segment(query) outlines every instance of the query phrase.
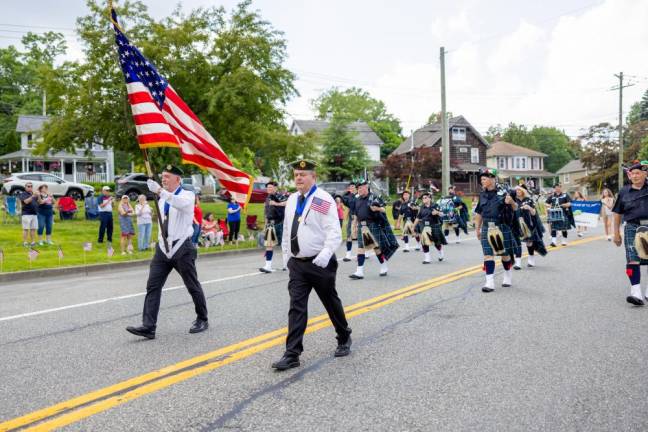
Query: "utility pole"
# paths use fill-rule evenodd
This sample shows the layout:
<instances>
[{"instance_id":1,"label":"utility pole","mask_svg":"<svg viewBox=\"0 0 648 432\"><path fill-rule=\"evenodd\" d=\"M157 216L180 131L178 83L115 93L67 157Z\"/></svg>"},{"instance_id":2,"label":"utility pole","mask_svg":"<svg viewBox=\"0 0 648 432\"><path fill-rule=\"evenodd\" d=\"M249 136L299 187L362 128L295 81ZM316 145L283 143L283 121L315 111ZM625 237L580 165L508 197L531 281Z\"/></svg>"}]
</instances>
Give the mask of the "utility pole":
<instances>
[{"instance_id":1,"label":"utility pole","mask_svg":"<svg viewBox=\"0 0 648 432\"><path fill-rule=\"evenodd\" d=\"M619 86L612 89L614 90L619 89L619 112L618 135L619 148L618 161L618 190L620 191L624 184L624 172L623 167L624 157L623 134L623 108L622 104L623 98L623 88L632 86L635 84L628 84L624 85L623 82L624 76L622 71L618 74L613 75L619 79Z\"/></svg>"},{"instance_id":2,"label":"utility pole","mask_svg":"<svg viewBox=\"0 0 648 432\"><path fill-rule=\"evenodd\" d=\"M442 191L446 191L450 185L450 159L449 138L448 121L446 107L446 96L445 73L445 52L444 47L440 47L440 68L441 90L441 111L442 119L441 123L442 131Z\"/></svg>"}]
</instances>

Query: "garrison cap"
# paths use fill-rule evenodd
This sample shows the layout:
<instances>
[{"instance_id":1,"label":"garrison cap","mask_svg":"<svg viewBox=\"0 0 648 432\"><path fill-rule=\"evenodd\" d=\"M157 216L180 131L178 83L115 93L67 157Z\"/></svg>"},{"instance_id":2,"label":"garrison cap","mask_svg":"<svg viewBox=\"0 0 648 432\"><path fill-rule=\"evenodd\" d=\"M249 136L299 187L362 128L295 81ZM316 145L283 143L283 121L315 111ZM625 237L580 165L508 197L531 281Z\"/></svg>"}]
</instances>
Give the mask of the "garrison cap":
<instances>
[{"instance_id":1,"label":"garrison cap","mask_svg":"<svg viewBox=\"0 0 648 432\"><path fill-rule=\"evenodd\" d=\"M627 167L627 171L631 171L637 169L644 171L648 171L648 161L645 160L641 161L635 160L631 162L631 164Z\"/></svg>"},{"instance_id":2,"label":"garrison cap","mask_svg":"<svg viewBox=\"0 0 648 432\"><path fill-rule=\"evenodd\" d=\"M317 166L317 164L313 161L305 159L299 159L289 164L293 169L298 170L310 170L310 171L314 170Z\"/></svg>"},{"instance_id":3,"label":"garrison cap","mask_svg":"<svg viewBox=\"0 0 648 432\"><path fill-rule=\"evenodd\" d=\"M180 168L170 164L169 164L164 167L163 171L166 172L179 176L185 175L184 174L184 173Z\"/></svg>"}]
</instances>

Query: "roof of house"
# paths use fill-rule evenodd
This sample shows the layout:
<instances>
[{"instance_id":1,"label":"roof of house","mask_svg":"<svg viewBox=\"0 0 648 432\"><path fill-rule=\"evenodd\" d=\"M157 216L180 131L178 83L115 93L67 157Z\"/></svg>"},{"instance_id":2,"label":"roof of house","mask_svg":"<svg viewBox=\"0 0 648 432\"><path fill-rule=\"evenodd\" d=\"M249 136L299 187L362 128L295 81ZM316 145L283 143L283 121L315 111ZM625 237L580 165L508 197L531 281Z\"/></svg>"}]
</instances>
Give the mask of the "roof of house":
<instances>
[{"instance_id":1,"label":"roof of house","mask_svg":"<svg viewBox=\"0 0 648 432\"><path fill-rule=\"evenodd\" d=\"M347 125L347 129L357 133L358 138L363 145L376 145L381 146L385 143L381 139L371 128L365 121L358 121L356 122L352 122ZM298 126L301 131L305 133L311 131L318 133L322 133L329 126L329 122L325 120L294 120L294 124Z\"/></svg>"},{"instance_id":2,"label":"roof of house","mask_svg":"<svg viewBox=\"0 0 648 432\"><path fill-rule=\"evenodd\" d=\"M546 157L547 155L541 152L536 151L531 149L519 146L503 141L495 141L487 151L487 157L504 156L527 156Z\"/></svg>"},{"instance_id":3,"label":"roof of house","mask_svg":"<svg viewBox=\"0 0 648 432\"><path fill-rule=\"evenodd\" d=\"M431 147L439 144L442 138L442 131L441 122L438 122L429 124L413 132L414 142L414 148ZM448 119L448 129L458 126L467 127L487 148L491 146L481 135L462 115ZM393 153L394 154L404 154L409 152L412 146L412 136L410 136L405 139Z\"/></svg>"},{"instance_id":4,"label":"roof of house","mask_svg":"<svg viewBox=\"0 0 648 432\"><path fill-rule=\"evenodd\" d=\"M16 132L30 132L39 131L43 129L43 125L49 118L48 116L36 115L19 115L18 120L16 128Z\"/></svg>"},{"instance_id":5,"label":"roof of house","mask_svg":"<svg viewBox=\"0 0 648 432\"><path fill-rule=\"evenodd\" d=\"M587 169L578 158L574 160L570 161L556 172L556 174L563 174L584 171L588 170Z\"/></svg>"}]
</instances>

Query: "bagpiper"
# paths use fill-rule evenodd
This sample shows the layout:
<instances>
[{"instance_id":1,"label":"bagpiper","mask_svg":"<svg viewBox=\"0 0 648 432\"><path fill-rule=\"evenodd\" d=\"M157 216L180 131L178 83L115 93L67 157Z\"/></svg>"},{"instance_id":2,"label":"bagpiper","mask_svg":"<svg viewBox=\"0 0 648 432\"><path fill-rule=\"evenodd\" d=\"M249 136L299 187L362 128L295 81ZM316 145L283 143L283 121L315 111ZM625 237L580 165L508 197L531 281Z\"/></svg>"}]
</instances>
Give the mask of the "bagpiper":
<instances>
[{"instance_id":1,"label":"bagpiper","mask_svg":"<svg viewBox=\"0 0 648 432\"><path fill-rule=\"evenodd\" d=\"M621 246L620 226L623 220L625 224L623 241L625 247L626 263L626 273L630 282L630 295L626 298L627 302L639 306L643 306L648 294L642 295L640 265L648 265L648 187L646 180L648 173L648 161L635 161L626 169L631 183L624 186L620 191L616 202L613 208L613 219L614 242L617 246Z\"/></svg>"},{"instance_id":2,"label":"bagpiper","mask_svg":"<svg viewBox=\"0 0 648 432\"><path fill-rule=\"evenodd\" d=\"M546 203L549 207L547 209L547 219L551 228L551 247L557 247L557 231L561 231L562 235L561 245L567 245L568 230L576 226L571 208L571 199L568 194L562 192L562 184L556 183L552 194L546 199Z\"/></svg>"},{"instance_id":3,"label":"bagpiper","mask_svg":"<svg viewBox=\"0 0 648 432\"><path fill-rule=\"evenodd\" d=\"M532 267L536 266L535 257L536 250L541 256L545 256L547 252L543 239L544 232L545 230L534 202L526 186L521 184L515 188L515 198L518 208L516 216L518 217L517 224L519 232L519 239L526 244L528 253L527 266ZM516 246L514 269L521 269L521 261L522 249L521 242L519 248Z\"/></svg>"},{"instance_id":4,"label":"bagpiper","mask_svg":"<svg viewBox=\"0 0 648 432\"><path fill-rule=\"evenodd\" d=\"M474 217L477 237L481 242L484 258L484 269L486 276L486 281L481 291L488 293L495 290L494 284L495 256L500 255L504 270L502 287L509 287L512 283L512 276L511 272L512 262L511 258L514 254L514 242L511 227L517 206L511 192L496 182L497 170L492 168L482 168L478 173L483 190L480 194Z\"/></svg>"},{"instance_id":5,"label":"bagpiper","mask_svg":"<svg viewBox=\"0 0 648 432\"><path fill-rule=\"evenodd\" d=\"M369 192L368 180L363 180L358 183L358 195L355 204L355 210L358 227L358 237L357 268L355 272L349 276L352 279L364 279L365 250L373 248L380 263L380 276L387 276L388 270L387 262L399 247L398 243L392 231L388 220L385 213L385 204L379 197Z\"/></svg>"},{"instance_id":6,"label":"bagpiper","mask_svg":"<svg viewBox=\"0 0 648 432\"><path fill-rule=\"evenodd\" d=\"M355 203L357 191L355 182L350 182L347 187L347 190L342 197L343 205L348 209L347 213L346 230L346 253L343 259L344 262L351 262L353 241L357 239L357 225L355 222Z\"/></svg>"},{"instance_id":7,"label":"bagpiper","mask_svg":"<svg viewBox=\"0 0 648 432\"><path fill-rule=\"evenodd\" d=\"M401 195L401 204L399 212L399 218L402 223L402 238L404 245L403 252L406 253L410 252L410 248L409 241L411 237L415 237L417 248L419 247L419 237L417 233L416 224L414 223L418 209L417 205L410 199L410 191L404 191Z\"/></svg>"},{"instance_id":8,"label":"bagpiper","mask_svg":"<svg viewBox=\"0 0 648 432\"><path fill-rule=\"evenodd\" d=\"M450 201L454 208L454 225L453 227L456 238L456 243L460 243L460 231L463 231L467 236L468 232L468 227L469 215L468 208L464 201L456 193L456 189L454 185L451 185L448 189L448 195L444 198ZM443 231L445 236L449 236L449 228Z\"/></svg>"},{"instance_id":9,"label":"bagpiper","mask_svg":"<svg viewBox=\"0 0 648 432\"><path fill-rule=\"evenodd\" d=\"M443 261L444 257L443 245L448 245L442 229L442 223L441 219L442 213L438 204L432 203L430 194L426 192L422 194L422 204L419 209L414 223L418 226L421 233L421 239L424 255L423 264L431 264L430 250L430 246L434 245L437 251L439 261Z\"/></svg>"}]
</instances>

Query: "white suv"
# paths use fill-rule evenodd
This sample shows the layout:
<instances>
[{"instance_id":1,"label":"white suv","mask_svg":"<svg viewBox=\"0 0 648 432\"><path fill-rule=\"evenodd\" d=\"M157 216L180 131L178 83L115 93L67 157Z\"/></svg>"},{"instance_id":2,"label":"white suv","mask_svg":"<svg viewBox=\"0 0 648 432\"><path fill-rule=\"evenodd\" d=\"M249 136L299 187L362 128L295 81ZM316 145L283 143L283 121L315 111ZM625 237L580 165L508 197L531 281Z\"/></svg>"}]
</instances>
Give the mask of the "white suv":
<instances>
[{"instance_id":1,"label":"white suv","mask_svg":"<svg viewBox=\"0 0 648 432\"><path fill-rule=\"evenodd\" d=\"M49 173L41 172L29 172L27 173L14 173L3 179L2 192L6 194L17 194L24 191L24 185L30 181L33 185L33 190L37 191L38 187L43 184L47 185L50 193L56 197L65 196L69 196L76 200L81 200L94 190L92 186L84 184L69 182Z\"/></svg>"}]
</instances>

